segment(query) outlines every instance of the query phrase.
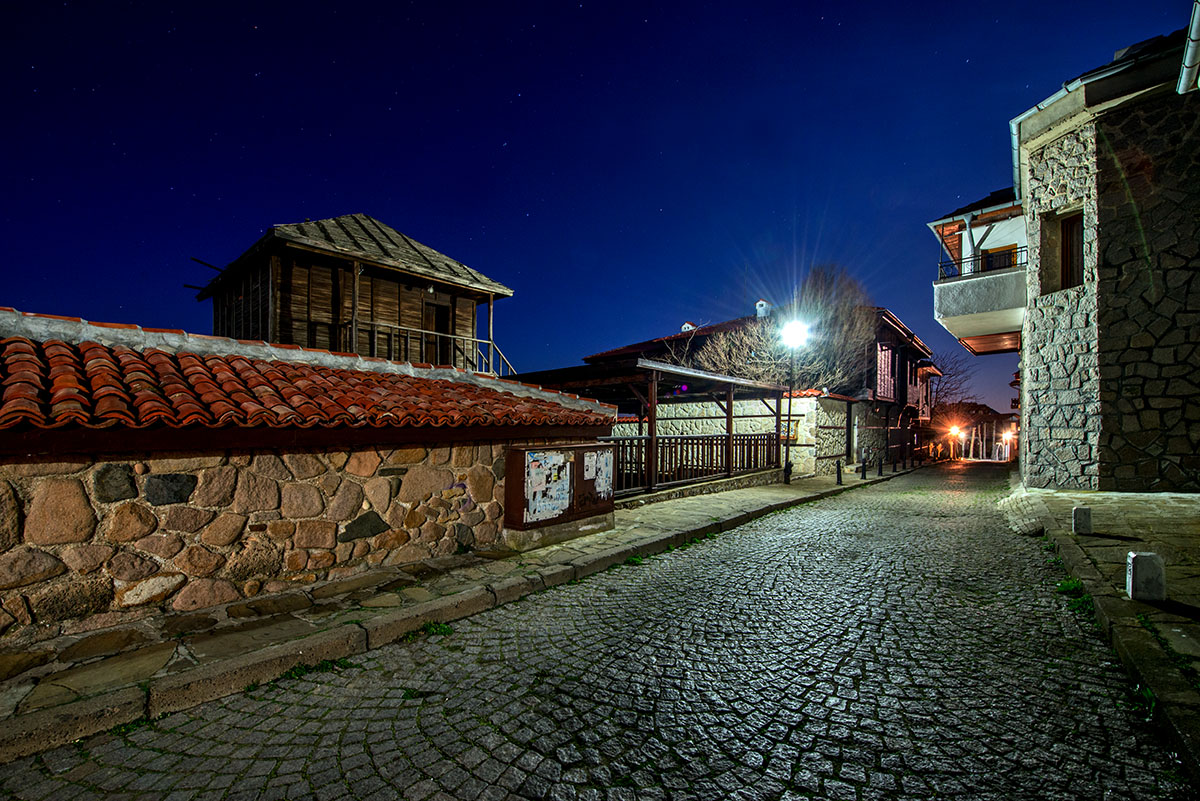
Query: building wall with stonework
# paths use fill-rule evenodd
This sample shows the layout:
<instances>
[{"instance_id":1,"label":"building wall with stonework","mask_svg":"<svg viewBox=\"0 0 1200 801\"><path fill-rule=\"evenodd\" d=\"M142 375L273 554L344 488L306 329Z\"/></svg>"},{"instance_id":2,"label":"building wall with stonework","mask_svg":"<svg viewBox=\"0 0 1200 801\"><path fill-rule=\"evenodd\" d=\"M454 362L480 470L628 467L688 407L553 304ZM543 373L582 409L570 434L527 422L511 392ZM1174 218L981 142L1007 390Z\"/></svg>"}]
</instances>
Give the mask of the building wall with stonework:
<instances>
[{"instance_id":1,"label":"building wall with stonework","mask_svg":"<svg viewBox=\"0 0 1200 801\"><path fill-rule=\"evenodd\" d=\"M350 576L380 565L404 565L432 557L493 546L500 536L503 516L505 450L510 441L475 441L437 447L359 448L351 450L134 454L117 458L73 457L56 461L0 460L0 631L6 644L116 625L157 613L183 613Z\"/></svg>"},{"instance_id":2,"label":"building wall with stonework","mask_svg":"<svg viewBox=\"0 0 1200 801\"><path fill-rule=\"evenodd\" d=\"M660 404L657 408L658 431L659 435L722 435L726 433L725 413L713 401L676 404ZM770 408L758 399L734 402L734 433L759 433L774 432L776 424L773 402ZM638 424L634 422L619 422L613 429L613 436L638 436ZM786 400L783 411L786 417Z\"/></svg>"},{"instance_id":3,"label":"building wall with stonework","mask_svg":"<svg viewBox=\"0 0 1200 801\"><path fill-rule=\"evenodd\" d=\"M1027 277L1028 303L1024 320L1022 342L1022 414L1021 463L1023 479L1028 486L1091 489L1097 488L1100 422L1097 337L1097 213L1096 128L1090 122L1030 153L1025 206L1029 254ZM1058 220L1082 209L1084 222L1083 285L1059 289Z\"/></svg>"},{"instance_id":4,"label":"building wall with stonework","mask_svg":"<svg viewBox=\"0 0 1200 801\"><path fill-rule=\"evenodd\" d=\"M1168 89L1131 100L1101 115L1097 122L1098 153L1099 303L1099 396L1102 408L1099 435L1099 489L1135 491L1200 490L1200 99L1195 92L1181 97Z\"/></svg>"},{"instance_id":5,"label":"building wall with stonework","mask_svg":"<svg viewBox=\"0 0 1200 801\"><path fill-rule=\"evenodd\" d=\"M803 472L821 475L835 474L837 461L841 460L844 468L846 461L846 432L847 402L830 398L805 398L807 404L801 427L798 433L802 444L797 453L802 455L799 461L805 468Z\"/></svg>"}]
</instances>

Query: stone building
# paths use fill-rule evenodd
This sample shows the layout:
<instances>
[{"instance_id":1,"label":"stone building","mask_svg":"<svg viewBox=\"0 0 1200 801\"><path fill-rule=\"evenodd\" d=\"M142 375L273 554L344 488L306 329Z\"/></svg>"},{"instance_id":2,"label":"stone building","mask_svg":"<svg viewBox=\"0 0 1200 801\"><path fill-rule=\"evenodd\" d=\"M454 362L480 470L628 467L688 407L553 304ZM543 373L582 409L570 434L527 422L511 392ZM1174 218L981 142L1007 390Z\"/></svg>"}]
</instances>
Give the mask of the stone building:
<instances>
[{"instance_id":1,"label":"stone building","mask_svg":"<svg viewBox=\"0 0 1200 801\"><path fill-rule=\"evenodd\" d=\"M429 368L375 358L175 332L30 315L3 308L0 318L0 650L74 631L116 626L153 615L181 615L346 578L379 566L397 566L445 555L508 545L505 453L518 445L561 446L593 442L610 432L616 409L595 402L451 368Z\"/></svg>"},{"instance_id":2,"label":"stone building","mask_svg":"<svg viewBox=\"0 0 1200 801\"><path fill-rule=\"evenodd\" d=\"M1029 255L1024 275L1026 299L1021 332L1021 470L1029 486L1132 491L1200 490L1200 331L1200 97L1175 91L1186 37L1180 31L1123 48L1111 62L1066 82L1061 90L1011 121L1015 191L1023 206ZM1007 307L1007 293L991 294L996 309Z\"/></svg>"},{"instance_id":3,"label":"stone building","mask_svg":"<svg viewBox=\"0 0 1200 801\"><path fill-rule=\"evenodd\" d=\"M863 385L853 394L840 394L814 389L798 390L777 409L763 400L734 401L734 432L748 434L774 431L777 415L792 421L783 436L797 474L832 474L839 459L846 466L862 461L899 459L923 446L929 438L930 400L929 380L938 373L928 346L888 309L875 307L876 333L870 363ZM686 364L712 335L750 324L772 314L774 308L767 300L759 300L753 315L701 326L686 321L679 332L584 357L585 363L598 367L634 357ZM724 433L726 414L717 402L694 401L660 406L656 415L658 433L665 436L700 436ZM614 429L614 436L631 437L644 433L644 415L622 415Z\"/></svg>"}]
</instances>

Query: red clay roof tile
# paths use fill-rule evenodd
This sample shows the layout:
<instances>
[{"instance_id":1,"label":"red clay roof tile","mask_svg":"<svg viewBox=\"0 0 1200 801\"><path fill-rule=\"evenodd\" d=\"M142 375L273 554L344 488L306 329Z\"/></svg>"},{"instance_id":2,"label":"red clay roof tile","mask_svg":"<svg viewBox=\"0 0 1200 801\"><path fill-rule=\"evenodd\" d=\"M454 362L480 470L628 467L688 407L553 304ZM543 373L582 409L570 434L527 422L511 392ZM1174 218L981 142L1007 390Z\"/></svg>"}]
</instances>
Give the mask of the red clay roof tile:
<instances>
[{"instance_id":1,"label":"red clay roof tile","mask_svg":"<svg viewBox=\"0 0 1200 801\"><path fill-rule=\"evenodd\" d=\"M0 340L0 428L81 426L87 428L167 426L178 427L270 426L275 427L491 426L524 425L598 426L611 424L612 416L602 411L572 408L545 399L521 397L499 387L465 381L257 359L242 354L222 355L168 352L151 346L141 351L122 345L106 346L93 341L72 344L53 339L38 343L20 336Z\"/></svg>"}]
</instances>

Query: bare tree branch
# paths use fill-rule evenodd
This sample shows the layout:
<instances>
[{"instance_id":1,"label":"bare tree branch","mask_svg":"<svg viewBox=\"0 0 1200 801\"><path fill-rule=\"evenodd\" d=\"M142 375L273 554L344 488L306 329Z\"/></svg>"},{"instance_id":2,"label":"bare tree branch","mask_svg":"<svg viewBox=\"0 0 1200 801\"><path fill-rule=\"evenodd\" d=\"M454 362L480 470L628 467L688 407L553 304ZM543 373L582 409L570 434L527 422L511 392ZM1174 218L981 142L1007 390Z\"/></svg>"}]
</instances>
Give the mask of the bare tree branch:
<instances>
[{"instance_id":1,"label":"bare tree branch","mask_svg":"<svg viewBox=\"0 0 1200 801\"><path fill-rule=\"evenodd\" d=\"M868 295L860 283L837 266L813 267L798 288L791 302L776 309L770 317L757 319L740 328L714 334L696 351L694 365L709 371L786 385L794 364L794 385L801 388L826 388L833 392L856 392L863 386L868 370L873 366L876 316ZM780 334L781 326L794 319L802 320L810 329L809 341L793 353L781 343Z\"/></svg>"},{"instance_id":2,"label":"bare tree branch","mask_svg":"<svg viewBox=\"0 0 1200 801\"><path fill-rule=\"evenodd\" d=\"M939 351L934 356L934 363L944 375L931 377L931 391L932 423L937 426L941 420L957 416L959 407L963 404L975 401L976 396L971 387L976 367L974 359L966 351L957 349L950 351Z\"/></svg>"}]
</instances>

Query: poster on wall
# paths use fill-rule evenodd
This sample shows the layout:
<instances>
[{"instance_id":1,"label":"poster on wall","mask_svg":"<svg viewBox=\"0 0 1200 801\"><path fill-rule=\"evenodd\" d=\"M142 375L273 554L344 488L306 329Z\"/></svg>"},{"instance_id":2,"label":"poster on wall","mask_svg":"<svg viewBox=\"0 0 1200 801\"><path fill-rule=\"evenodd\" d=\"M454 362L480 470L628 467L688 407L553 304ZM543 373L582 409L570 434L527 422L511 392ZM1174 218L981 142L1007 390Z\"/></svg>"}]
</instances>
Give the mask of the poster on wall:
<instances>
[{"instance_id":1,"label":"poster on wall","mask_svg":"<svg viewBox=\"0 0 1200 801\"><path fill-rule=\"evenodd\" d=\"M570 506L571 496L571 473L573 454L561 451L528 451L526 455L525 485L526 491L524 519L526 523L555 518L564 514Z\"/></svg>"},{"instance_id":2,"label":"poster on wall","mask_svg":"<svg viewBox=\"0 0 1200 801\"><path fill-rule=\"evenodd\" d=\"M613 492L613 457L614 453L612 449L601 450L587 454L595 458L593 476L596 493L601 500L611 499Z\"/></svg>"}]
</instances>

